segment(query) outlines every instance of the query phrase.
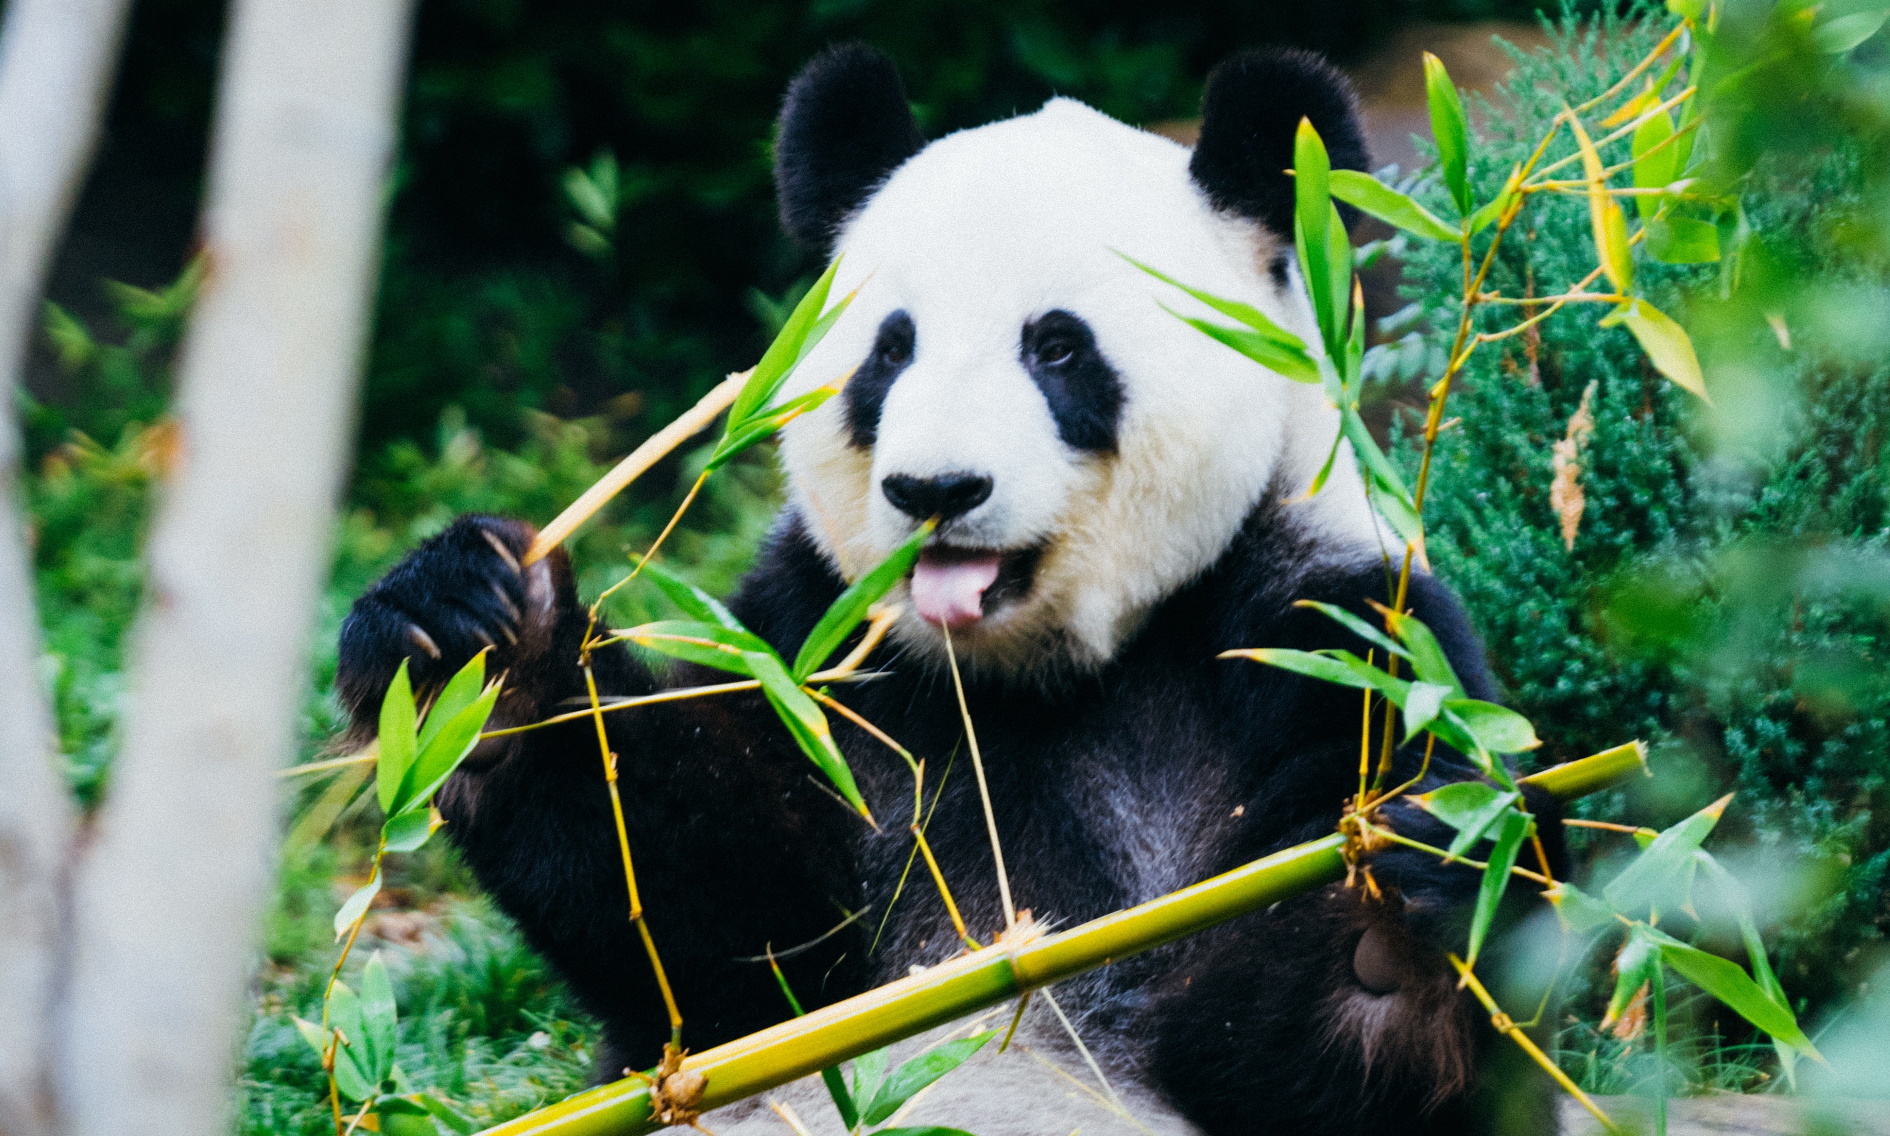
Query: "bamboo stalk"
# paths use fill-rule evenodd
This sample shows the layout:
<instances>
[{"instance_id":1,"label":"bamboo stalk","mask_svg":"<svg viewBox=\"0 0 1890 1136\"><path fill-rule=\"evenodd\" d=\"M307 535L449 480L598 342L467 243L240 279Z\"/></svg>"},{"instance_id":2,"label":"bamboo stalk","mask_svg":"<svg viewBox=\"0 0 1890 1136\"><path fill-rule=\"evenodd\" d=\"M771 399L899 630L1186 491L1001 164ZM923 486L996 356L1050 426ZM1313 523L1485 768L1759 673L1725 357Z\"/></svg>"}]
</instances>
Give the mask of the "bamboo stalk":
<instances>
[{"instance_id":1,"label":"bamboo stalk","mask_svg":"<svg viewBox=\"0 0 1890 1136\"><path fill-rule=\"evenodd\" d=\"M749 371L731 375L705 395L695 406L647 439L541 530L521 562L528 566L543 558L617 494L678 446L705 428L734 401L748 378Z\"/></svg>"},{"instance_id":2,"label":"bamboo stalk","mask_svg":"<svg viewBox=\"0 0 1890 1136\"><path fill-rule=\"evenodd\" d=\"M1021 943L1002 943L966 954L900 980L687 1058L682 1068L706 1076L706 1088L697 1107L706 1112L778 1086L1014 997L1173 941L1247 913L1345 878L1344 836L1336 833L1271 855L1166 896L1056 934ZM484 1136L640 1136L661 1127L650 1118L649 1079L631 1077L592 1089L485 1131ZM1637 742L1544 771L1524 781L1566 798L1602 791L1643 767Z\"/></svg>"}]
</instances>

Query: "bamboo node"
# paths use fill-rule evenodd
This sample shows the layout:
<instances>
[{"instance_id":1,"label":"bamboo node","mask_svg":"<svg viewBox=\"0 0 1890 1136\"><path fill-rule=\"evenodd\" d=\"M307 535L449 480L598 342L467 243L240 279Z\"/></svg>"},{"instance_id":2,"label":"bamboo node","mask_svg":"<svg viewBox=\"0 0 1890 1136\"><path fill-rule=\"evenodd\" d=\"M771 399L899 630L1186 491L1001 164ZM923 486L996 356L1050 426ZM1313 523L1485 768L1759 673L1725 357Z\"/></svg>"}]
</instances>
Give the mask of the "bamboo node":
<instances>
[{"instance_id":1,"label":"bamboo node","mask_svg":"<svg viewBox=\"0 0 1890 1136\"><path fill-rule=\"evenodd\" d=\"M625 1071L650 1082L649 1097L651 1118L664 1125L693 1127L706 1132L698 1123L699 1109L707 1084L707 1076L700 1072L682 1069L682 1063L688 1051L666 1042L661 1061L654 1076L638 1071Z\"/></svg>"},{"instance_id":2,"label":"bamboo node","mask_svg":"<svg viewBox=\"0 0 1890 1136\"><path fill-rule=\"evenodd\" d=\"M1009 949L1016 949L1042 938L1047 932L1046 926L1035 923L1030 908L1018 911L1015 923L997 936L993 945Z\"/></svg>"}]
</instances>

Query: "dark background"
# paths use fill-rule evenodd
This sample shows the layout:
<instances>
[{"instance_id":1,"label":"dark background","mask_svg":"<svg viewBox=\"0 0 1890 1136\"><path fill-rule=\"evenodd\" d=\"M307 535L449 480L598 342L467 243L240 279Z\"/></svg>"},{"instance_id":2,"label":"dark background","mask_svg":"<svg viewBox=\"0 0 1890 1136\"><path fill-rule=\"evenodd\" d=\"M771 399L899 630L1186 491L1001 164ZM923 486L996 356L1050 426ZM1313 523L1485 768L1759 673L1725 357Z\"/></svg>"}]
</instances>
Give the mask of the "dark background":
<instances>
[{"instance_id":1,"label":"dark background","mask_svg":"<svg viewBox=\"0 0 1890 1136\"><path fill-rule=\"evenodd\" d=\"M902 65L921 123L933 135L1033 109L1053 93L1070 94L1134 124L1192 116L1205 73L1229 51L1262 44L1302 44L1354 63L1410 21L1529 16L1534 7L1514 0L1348 0L1319 4L1223 3L1173 4L832 0L791 3L612 3L591 0L427 0L419 9L361 427L362 454L392 440L430 435L447 405L459 405L492 443L517 444L526 408L572 417L604 413L624 440L653 429L724 372L750 364L768 335L761 300L789 293L818 266L776 232L769 172L771 124L787 79L816 51L834 41L863 38L890 51ZM224 9L211 0L141 0L136 6L100 152L53 273L50 298L94 326L113 318L103 278L154 288L176 278L193 248ZM569 245L561 175L608 150L622 163L624 191L615 255L602 264ZM58 406L81 398L44 350L32 369L32 392ZM40 452L64 439L56 429L34 439Z\"/></svg>"}]
</instances>

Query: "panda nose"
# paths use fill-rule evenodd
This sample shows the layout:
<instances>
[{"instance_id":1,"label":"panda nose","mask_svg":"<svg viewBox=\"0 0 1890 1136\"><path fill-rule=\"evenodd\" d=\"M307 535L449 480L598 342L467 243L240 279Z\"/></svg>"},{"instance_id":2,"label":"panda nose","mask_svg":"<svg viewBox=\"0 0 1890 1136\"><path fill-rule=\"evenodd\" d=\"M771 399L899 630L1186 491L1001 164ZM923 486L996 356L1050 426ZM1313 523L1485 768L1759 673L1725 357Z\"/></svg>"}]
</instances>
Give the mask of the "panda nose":
<instances>
[{"instance_id":1,"label":"panda nose","mask_svg":"<svg viewBox=\"0 0 1890 1136\"><path fill-rule=\"evenodd\" d=\"M967 473L950 473L932 477L917 477L900 473L883 478L882 489L887 500L902 512L921 522L937 516L941 521L948 521L971 511L990 497L993 487L992 477Z\"/></svg>"}]
</instances>

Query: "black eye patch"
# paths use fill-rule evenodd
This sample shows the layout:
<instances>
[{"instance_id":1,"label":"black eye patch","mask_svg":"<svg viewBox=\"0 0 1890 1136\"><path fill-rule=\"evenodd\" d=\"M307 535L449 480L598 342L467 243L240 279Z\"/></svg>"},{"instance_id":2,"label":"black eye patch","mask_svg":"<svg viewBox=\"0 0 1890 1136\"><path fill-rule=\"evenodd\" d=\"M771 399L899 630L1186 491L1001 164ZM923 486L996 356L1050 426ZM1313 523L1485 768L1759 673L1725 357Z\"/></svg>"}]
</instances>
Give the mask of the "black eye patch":
<instances>
[{"instance_id":1,"label":"black eye patch","mask_svg":"<svg viewBox=\"0 0 1890 1136\"><path fill-rule=\"evenodd\" d=\"M1114 453L1124 396L1120 378L1101 353L1087 323L1073 313L1060 309L1047 312L1023 326L1019 357L1046 400L1057 427L1059 438L1073 448L1095 452Z\"/></svg>"},{"instance_id":2,"label":"black eye patch","mask_svg":"<svg viewBox=\"0 0 1890 1136\"><path fill-rule=\"evenodd\" d=\"M881 323L872 349L842 390L851 445L861 449L869 449L875 444L884 401L893 383L912 361L916 348L916 329L907 311L899 310L888 315Z\"/></svg>"}]
</instances>

